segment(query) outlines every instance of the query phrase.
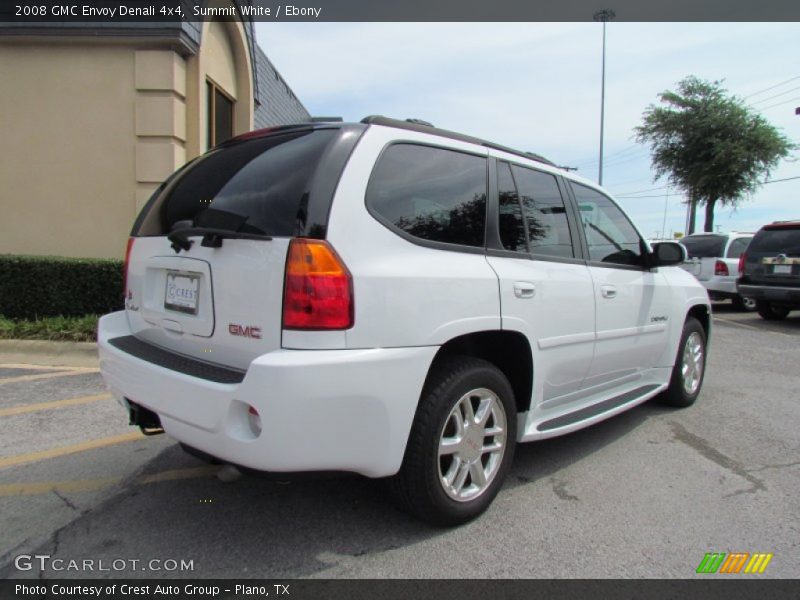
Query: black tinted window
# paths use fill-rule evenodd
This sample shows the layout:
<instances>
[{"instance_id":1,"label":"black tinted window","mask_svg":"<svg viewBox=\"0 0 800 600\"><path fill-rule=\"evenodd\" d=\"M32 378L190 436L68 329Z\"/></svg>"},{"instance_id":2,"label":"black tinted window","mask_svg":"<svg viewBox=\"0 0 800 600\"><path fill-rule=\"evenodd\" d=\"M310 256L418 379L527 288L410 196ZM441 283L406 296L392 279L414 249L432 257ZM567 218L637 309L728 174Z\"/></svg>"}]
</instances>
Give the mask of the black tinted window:
<instances>
[{"instance_id":1,"label":"black tinted window","mask_svg":"<svg viewBox=\"0 0 800 600\"><path fill-rule=\"evenodd\" d=\"M336 134L335 130L319 130L264 137L213 150L200 159L166 188L166 196L161 204L161 232L141 231L145 235L162 234L169 231L177 221L191 221L196 226L212 227L277 236L291 236L304 222L309 184L324 150Z\"/></svg>"},{"instance_id":2,"label":"black tinted window","mask_svg":"<svg viewBox=\"0 0 800 600\"><path fill-rule=\"evenodd\" d=\"M524 211L531 253L553 256L568 257L574 256L566 211L555 177L550 174L513 165L512 169Z\"/></svg>"},{"instance_id":3,"label":"black tinted window","mask_svg":"<svg viewBox=\"0 0 800 600\"><path fill-rule=\"evenodd\" d=\"M693 235L682 238L679 242L686 247L689 258L722 257L727 237L718 235Z\"/></svg>"},{"instance_id":4,"label":"black tinted window","mask_svg":"<svg viewBox=\"0 0 800 600\"><path fill-rule=\"evenodd\" d=\"M763 253L785 254L788 256L800 256L800 228L786 228L764 229L757 233L750 244L748 251Z\"/></svg>"},{"instance_id":5,"label":"black tinted window","mask_svg":"<svg viewBox=\"0 0 800 600\"><path fill-rule=\"evenodd\" d=\"M396 144L389 147L381 156L372 174L367 191L367 204L372 211L394 226L414 236L425 240L480 247L484 246L484 237L486 205L486 158L448 150L411 144Z\"/></svg>"},{"instance_id":6,"label":"black tinted window","mask_svg":"<svg viewBox=\"0 0 800 600\"><path fill-rule=\"evenodd\" d=\"M523 216L518 194L511 173L510 164L501 162L498 166L499 212L499 223L500 235L503 246L506 250L524 252L528 252L528 247Z\"/></svg>"},{"instance_id":7,"label":"black tinted window","mask_svg":"<svg viewBox=\"0 0 800 600\"><path fill-rule=\"evenodd\" d=\"M573 183L572 185L578 205L584 230L589 248L590 260L630 265L642 265L642 243L639 235L625 215L610 198L588 187Z\"/></svg>"}]
</instances>

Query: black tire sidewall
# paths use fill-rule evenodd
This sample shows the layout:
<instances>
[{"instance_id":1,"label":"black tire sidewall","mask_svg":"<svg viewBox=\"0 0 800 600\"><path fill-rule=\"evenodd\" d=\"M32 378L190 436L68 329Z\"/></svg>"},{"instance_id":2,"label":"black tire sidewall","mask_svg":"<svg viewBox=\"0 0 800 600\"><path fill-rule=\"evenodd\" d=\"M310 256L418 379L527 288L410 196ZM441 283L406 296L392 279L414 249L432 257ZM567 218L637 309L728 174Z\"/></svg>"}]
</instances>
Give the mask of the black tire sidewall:
<instances>
[{"instance_id":1,"label":"black tire sidewall","mask_svg":"<svg viewBox=\"0 0 800 600\"><path fill-rule=\"evenodd\" d=\"M780 307L775 307L770 301L758 300L756 304L756 309L759 315L766 320L781 320L787 317L790 311L787 309Z\"/></svg>"},{"instance_id":2,"label":"black tire sidewall","mask_svg":"<svg viewBox=\"0 0 800 600\"><path fill-rule=\"evenodd\" d=\"M693 317L688 317L684 325L669 387L663 399L666 404L678 407L687 407L694 404L702 389L706 372L707 360L707 337L704 329L698 320ZM683 355L688 339L692 333L700 333L703 345L703 367L699 384L695 393L689 394L684 390L682 373Z\"/></svg>"},{"instance_id":3,"label":"black tire sidewall","mask_svg":"<svg viewBox=\"0 0 800 600\"><path fill-rule=\"evenodd\" d=\"M434 403L430 422L423 424L423 430L417 433L424 435L422 463L424 467L425 488L430 502L433 507L437 522L447 524L459 524L477 516L491 504L502 486L513 458L516 441L516 408L512 389L505 376L495 367L488 362L476 359L465 359L456 376L446 372L440 374L439 386L435 381L423 401ZM476 499L464 502L458 502L447 495L439 480L439 463L438 448L441 432L455 404L468 392L479 387L489 389L498 397L506 413L506 446L501 464L489 487ZM447 382L443 387L440 382L443 380Z\"/></svg>"}]
</instances>

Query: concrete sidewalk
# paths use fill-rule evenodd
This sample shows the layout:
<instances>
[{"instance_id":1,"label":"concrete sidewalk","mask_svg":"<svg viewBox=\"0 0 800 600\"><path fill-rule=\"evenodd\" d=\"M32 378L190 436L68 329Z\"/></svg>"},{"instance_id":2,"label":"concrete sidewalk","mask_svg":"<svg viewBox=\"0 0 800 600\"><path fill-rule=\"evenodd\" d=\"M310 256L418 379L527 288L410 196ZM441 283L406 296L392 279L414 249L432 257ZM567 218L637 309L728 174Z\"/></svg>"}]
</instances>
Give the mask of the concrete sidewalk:
<instances>
[{"instance_id":1,"label":"concrete sidewalk","mask_svg":"<svg viewBox=\"0 0 800 600\"><path fill-rule=\"evenodd\" d=\"M92 342L69 342L30 340L0 340L0 364L22 364L56 366L91 367L98 367L97 344Z\"/></svg>"}]
</instances>

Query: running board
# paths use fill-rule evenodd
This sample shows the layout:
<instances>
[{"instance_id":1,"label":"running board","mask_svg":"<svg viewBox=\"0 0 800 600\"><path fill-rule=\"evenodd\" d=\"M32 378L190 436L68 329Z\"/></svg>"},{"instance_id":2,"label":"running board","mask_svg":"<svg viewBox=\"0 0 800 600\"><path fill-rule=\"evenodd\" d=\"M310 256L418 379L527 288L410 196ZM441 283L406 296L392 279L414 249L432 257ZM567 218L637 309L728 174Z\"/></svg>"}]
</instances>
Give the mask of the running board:
<instances>
[{"instance_id":1,"label":"running board","mask_svg":"<svg viewBox=\"0 0 800 600\"><path fill-rule=\"evenodd\" d=\"M657 384L650 384L635 389L586 408L540 423L537 427L537 431L543 432L568 426L595 417L628 403L632 402L641 397L646 395L659 387Z\"/></svg>"}]
</instances>

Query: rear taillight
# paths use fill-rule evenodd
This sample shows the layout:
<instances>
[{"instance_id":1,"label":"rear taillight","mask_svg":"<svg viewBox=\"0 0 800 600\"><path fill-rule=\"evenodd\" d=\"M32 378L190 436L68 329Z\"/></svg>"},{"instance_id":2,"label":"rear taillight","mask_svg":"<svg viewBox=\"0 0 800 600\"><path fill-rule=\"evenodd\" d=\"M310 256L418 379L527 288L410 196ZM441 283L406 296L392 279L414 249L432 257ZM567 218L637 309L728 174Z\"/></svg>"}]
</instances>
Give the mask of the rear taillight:
<instances>
[{"instance_id":1,"label":"rear taillight","mask_svg":"<svg viewBox=\"0 0 800 600\"><path fill-rule=\"evenodd\" d=\"M133 246L136 237L129 237L126 248L123 269L123 290L124 298L127 299L128 295L127 283L128 281L128 273L130 256Z\"/></svg>"},{"instance_id":2,"label":"rear taillight","mask_svg":"<svg viewBox=\"0 0 800 600\"><path fill-rule=\"evenodd\" d=\"M284 289L283 316L283 328L288 329L315 330L338 330L352 327L354 318L352 277L345 265L330 245L326 241L296 238L290 242L287 259Z\"/></svg>"},{"instance_id":3,"label":"rear taillight","mask_svg":"<svg viewBox=\"0 0 800 600\"><path fill-rule=\"evenodd\" d=\"M723 261L717 260L715 264L715 268L714 272L715 276L729 276L729 270L727 264Z\"/></svg>"},{"instance_id":4,"label":"rear taillight","mask_svg":"<svg viewBox=\"0 0 800 600\"><path fill-rule=\"evenodd\" d=\"M738 273L741 275L745 274L744 273L745 266L746 260L746 253L743 252L740 256L738 264Z\"/></svg>"}]
</instances>

